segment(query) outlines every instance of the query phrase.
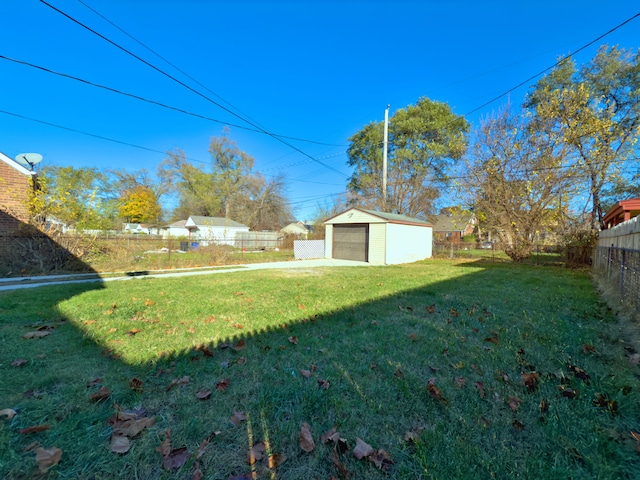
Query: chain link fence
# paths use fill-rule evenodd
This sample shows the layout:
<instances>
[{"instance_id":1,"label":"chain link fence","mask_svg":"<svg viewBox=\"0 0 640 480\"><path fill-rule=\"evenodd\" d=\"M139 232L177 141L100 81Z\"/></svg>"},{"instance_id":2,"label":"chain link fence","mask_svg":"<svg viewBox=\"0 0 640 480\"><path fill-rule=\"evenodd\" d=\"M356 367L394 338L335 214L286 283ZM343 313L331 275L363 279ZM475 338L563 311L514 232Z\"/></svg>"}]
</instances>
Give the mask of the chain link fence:
<instances>
[{"instance_id":1,"label":"chain link fence","mask_svg":"<svg viewBox=\"0 0 640 480\"><path fill-rule=\"evenodd\" d=\"M636 250L614 247L606 247L600 246L596 248L594 256L594 271L602 280L606 284L617 292L622 302L636 311L640 313L640 250Z\"/></svg>"},{"instance_id":2,"label":"chain link fence","mask_svg":"<svg viewBox=\"0 0 640 480\"><path fill-rule=\"evenodd\" d=\"M521 262L525 264L576 267L583 267L591 265L592 257L592 248L579 246L543 245L533 246L532 256ZM496 244L489 242L479 243L449 242L434 242L433 249L433 256L437 258L462 258L496 262L507 262L512 261L505 252L507 245Z\"/></svg>"}]
</instances>

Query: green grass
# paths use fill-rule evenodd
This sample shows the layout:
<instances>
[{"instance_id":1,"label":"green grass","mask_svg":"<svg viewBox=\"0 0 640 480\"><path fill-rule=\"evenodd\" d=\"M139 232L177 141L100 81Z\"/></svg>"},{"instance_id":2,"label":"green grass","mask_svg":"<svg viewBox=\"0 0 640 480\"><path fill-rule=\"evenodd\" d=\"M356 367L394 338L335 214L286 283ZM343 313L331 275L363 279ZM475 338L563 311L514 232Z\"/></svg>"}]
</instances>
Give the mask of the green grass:
<instances>
[{"instance_id":1,"label":"green grass","mask_svg":"<svg viewBox=\"0 0 640 480\"><path fill-rule=\"evenodd\" d=\"M227 273L175 279L139 278L126 282L48 287L0 294L0 408L12 408L19 413L11 420L0 420L0 472L4 478L30 478L36 473L34 450L24 451L32 442L63 449L62 461L49 472L49 478L189 478L198 446L206 437L212 440L199 462L206 479L225 479L253 471L245 461L249 445L267 440L272 452L287 456L276 472L253 466L258 478L302 479L331 477L360 479L391 478L639 478L640 460L630 431L640 431L640 385L638 368L627 360L632 348L620 335L619 323L599 300L586 272L534 266L434 260L405 266ZM144 408L157 422L131 441L132 449L124 455L109 452L111 428L107 421L114 412L114 403L125 409ZM389 453L394 463L387 473L348 452L340 456L341 470L332 459L332 448L320 443L320 435L335 425L352 451L358 438ZM173 447L186 446L193 456L181 470L164 470L158 448L169 428ZM91 403L88 396L99 388L85 385L98 376L111 391L110 399ZM298 445L302 423L309 423L317 448L305 454ZM43 324L53 327L52 334L41 339L23 340L22 335ZM532 392L523 384L520 373L537 371L540 381ZM238 428L228 421L234 411L245 411L248 418ZM19 429L42 423L51 429L22 436ZM593 405L598 392L611 401L612 409ZM426 386L435 382L446 402L433 398ZM166 390L172 380L189 375L189 383ZM133 391L128 385L134 376L143 382L143 392ZM582 368L590 377L588 384L568 367ZM574 399L563 396L561 387L580 390ZM209 400L197 400L196 393L209 388L212 392ZM420 434L416 442L407 442L404 435L412 429ZM508 406L512 396L521 399L516 412ZM227 390L216 390L216 383L229 378ZM29 361L22 367L10 366L17 357ZM208 344L212 357L193 347ZM329 389L318 388L318 379L329 381ZM310 379L300 372L317 366ZM550 405L546 413L539 410L543 399ZM475 383L481 382L486 394L483 399ZM246 346L234 350L241 339Z\"/></svg>"}]
</instances>

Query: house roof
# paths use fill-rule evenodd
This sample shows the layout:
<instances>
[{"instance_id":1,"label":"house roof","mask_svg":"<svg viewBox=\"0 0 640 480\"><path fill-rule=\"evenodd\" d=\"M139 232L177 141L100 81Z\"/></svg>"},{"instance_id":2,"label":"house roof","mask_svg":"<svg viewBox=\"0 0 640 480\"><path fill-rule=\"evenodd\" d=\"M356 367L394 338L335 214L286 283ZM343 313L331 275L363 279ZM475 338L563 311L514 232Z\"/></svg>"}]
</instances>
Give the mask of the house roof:
<instances>
[{"instance_id":1,"label":"house roof","mask_svg":"<svg viewBox=\"0 0 640 480\"><path fill-rule=\"evenodd\" d=\"M432 227L431 223L415 218L404 215L385 212L382 212L354 207L327 220L323 223L328 223L332 220L350 211L356 210L374 216L383 220L387 223Z\"/></svg>"},{"instance_id":2,"label":"house roof","mask_svg":"<svg viewBox=\"0 0 640 480\"><path fill-rule=\"evenodd\" d=\"M184 227L196 226L219 227L227 227L246 228L250 228L245 225L227 218L221 217L194 216L190 216L185 223Z\"/></svg>"},{"instance_id":3,"label":"house roof","mask_svg":"<svg viewBox=\"0 0 640 480\"><path fill-rule=\"evenodd\" d=\"M309 233L309 229L304 225L300 223L291 223L280 230L281 232L290 233L305 234Z\"/></svg>"},{"instance_id":4,"label":"house roof","mask_svg":"<svg viewBox=\"0 0 640 480\"><path fill-rule=\"evenodd\" d=\"M634 217L640 215L640 197L634 198L617 202L606 214L603 219L603 223L609 228L610 228Z\"/></svg>"},{"instance_id":5,"label":"house roof","mask_svg":"<svg viewBox=\"0 0 640 480\"><path fill-rule=\"evenodd\" d=\"M464 220L461 221L461 217L455 217L452 215L440 214L442 215L436 215L431 218L433 218L434 232L463 232L469 224L471 220L467 220L463 225Z\"/></svg>"},{"instance_id":6,"label":"house roof","mask_svg":"<svg viewBox=\"0 0 640 480\"><path fill-rule=\"evenodd\" d=\"M0 161L2 161L11 167L24 174L24 175L31 176L35 174L35 172L31 172L26 168L18 163L1 152L0 153Z\"/></svg>"},{"instance_id":7,"label":"house roof","mask_svg":"<svg viewBox=\"0 0 640 480\"><path fill-rule=\"evenodd\" d=\"M168 225L162 228L185 228L185 224L187 220L180 220Z\"/></svg>"}]
</instances>

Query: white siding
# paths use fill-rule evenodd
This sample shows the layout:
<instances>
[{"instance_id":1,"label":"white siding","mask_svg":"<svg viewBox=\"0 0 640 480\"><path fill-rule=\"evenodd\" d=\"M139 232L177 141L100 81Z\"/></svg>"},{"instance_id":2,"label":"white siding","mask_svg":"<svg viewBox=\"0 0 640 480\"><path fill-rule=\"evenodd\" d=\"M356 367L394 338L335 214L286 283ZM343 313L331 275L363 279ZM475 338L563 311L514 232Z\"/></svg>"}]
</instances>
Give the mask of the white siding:
<instances>
[{"instance_id":1,"label":"white siding","mask_svg":"<svg viewBox=\"0 0 640 480\"><path fill-rule=\"evenodd\" d=\"M325 258L332 258L333 246L333 225L327 224L325 228Z\"/></svg>"},{"instance_id":2,"label":"white siding","mask_svg":"<svg viewBox=\"0 0 640 480\"><path fill-rule=\"evenodd\" d=\"M369 224L369 241L368 262L377 265L384 265L386 256L386 232L387 224Z\"/></svg>"},{"instance_id":3,"label":"white siding","mask_svg":"<svg viewBox=\"0 0 640 480\"><path fill-rule=\"evenodd\" d=\"M386 255L386 264L394 264L407 263L421 260L432 257L432 228L397 224L388 224L386 235L387 244Z\"/></svg>"}]
</instances>

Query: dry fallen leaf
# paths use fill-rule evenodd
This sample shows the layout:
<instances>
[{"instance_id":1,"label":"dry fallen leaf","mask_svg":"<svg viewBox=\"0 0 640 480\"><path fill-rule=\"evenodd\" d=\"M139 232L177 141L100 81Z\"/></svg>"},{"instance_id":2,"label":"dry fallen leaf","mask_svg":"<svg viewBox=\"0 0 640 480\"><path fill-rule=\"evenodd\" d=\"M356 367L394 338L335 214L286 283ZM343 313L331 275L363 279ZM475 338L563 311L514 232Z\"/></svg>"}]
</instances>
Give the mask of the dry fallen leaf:
<instances>
[{"instance_id":1,"label":"dry fallen leaf","mask_svg":"<svg viewBox=\"0 0 640 480\"><path fill-rule=\"evenodd\" d=\"M90 395L89 398L90 401L99 401L108 398L111 394L110 390L106 387L102 386L98 391L93 394Z\"/></svg>"},{"instance_id":2,"label":"dry fallen leaf","mask_svg":"<svg viewBox=\"0 0 640 480\"><path fill-rule=\"evenodd\" d=\"M534 372L532 373L522 373L522 379L529 392L533 392L536 388L539 380L539 376L538 373Z\"/></svg>"},{"instance_id":3,"label":"dry fallen leaf","mask_svg":"<svg viewBox=\"0 0 640 480\"><path fill-rule=\"evenodd\" d=\"M166 387L165 391L167 391L167 392L177 385L184 385L189 384L190 380L189 376L186 376L172 380L170 384Z\"/></svg>"},{"instance_id":4,"label":"dry fallen leaf","mask_svg":"<svg viewBox=\"0 0 640 480\"><path fill-rule=\"evenodd\" d=\"M539 404L539 408L541 413L546 413L548 410L549 406L549 402L546 399L542 398Z\"/></svg>"},{"instance_id":5,"label":"dry fallen leaf","mask_svg":"<svg viewBox=\"0 0 640 480\"><path fill-rule=\"evenodd\" d=\"M22 336L26 339L41 338L50 335L51 335L51 331L44 330L46 331L35 331L29 332Z\"/></svg>"},{"instance_id":6,"label":"dry fallen leaf","mask_svg":"<svg viewBox=\"0 0 640 480\"><path fill-rule=\"evenodd\" d=\"M241 423L241 422L246 420L247 418L244 412L234 411L234 413L230 419L230 422L234 424L237 428Z\"/></svg>"},{"instance_id":7,"label":"dry fallen leaf","mask_svg":"<svg viewBox=\"0 0 640 480\"><path fill-rule=\"evenodd\" d=\"M444 404L448 403L447 402L447 401L444 397L441 390L434 384L433 383L429 383L427 387L427 390L431 396L435 399L440 401Z\"/></svg>"},{"instance_id":8,"label":"dry fallen leaf","mask_svg":"<svg viewBox=\"0 0 640 480\"><path fill-rule=\"evenodd\" d=\"M322 379L320 379L316 382L318 383L318 387L325 390L328 390L330 386L330 382L328 380Z\"/></svg>"},{"instance_id":9,"label":"dry fallen leaf","mask_svg":"<svg viewBox=\"0 0 640 480\"><path fill-rule=\"evenodd\" d=\"M309 425L305 422L302 426L299 436L300 442L300 448L304 451L309 453L315 449L315 443L309 429Z\"/></svg>"},{"instance_id":10,"label":"dry fallen leaf","mask_svg":"<svg viewBox=\"0 0 640 480\"><path fill-rule=\"evenodd\" d=\"M382 449L379 450L371 454L368 458L376 467L384 471L388 471L394 463L390 456L389 452Z\"/></svg>"},{"instance_id":11,"label":"dry fallen leaf","mask_svg":"<svg viewBox=\"0 0 640 480\"><path fill-rule=\"evenodd\" d=\"M310 378L312 376L312 372L310 370L306 370L302 369L304 370L300 370L301 377L302 376L306 378Z\"/></svg>"},{"instance_id":12,"label":"dry fallen leaf","mask_svg":"<svg viewBox=\"0 0 640 480\"><path fill-rule=\"evenodd\" d=\"M274 453L268 457L268 468L273 470L280 466L287 458L284 454Z\"/></svg>"},{"instance_id":13,"label":"dry fallen leaf","mask_svg":"<svg viewBox=\"0 0 640 480\"><path fill-rule=\"evenodd\" d=\"M239 351L245 348L245 340L243 339L241 340L240 340L232 347L234 351Z\"/></svg>"},{"instance_id":14,"label":"dry fallen leaf","mask_svg":"<svg viewBox=\"0 0 640 480\"><path fill-rule=\"evenodd\" d=\"M288 341L293 344L296 345L298 344L298 340L297 336L290 336L289 338L288 336Z\"/></svg>"},{"instance_id":15,"label":"dry fallen leaf","mask_svg":"<svg viewBox=\"0 0 640 480\"><path fill-rule=\"evenodd\" d=\"M128 437L119 435L112 435L110 444L110 448L111 452L123 454L128 452L130 448L130 441Z\"/></svg>"},{"instance_id":16,"label":"dry fallen leaf","mask_svg":"<svg viewBox=\"0 0 640 480\"><path fill-rule=\"evenodd\" d=\"M31 427L24 428L19 430L19 433L24 435L36 432L39 432L44 431L49 429L51 427L48 425L44 424L42 425L38 425Z\"/></svg>"},{"instance_id":17,"label":"dry fallen leaf","mask_svg":"<svg viewBox=\"0 0 640 480\"><path fill-rule=\"evenodd\" d=\"M329 430L321 435L321 441L324 445L325 444L331 441L332 442L337 442L340 437L340 436L339 432L337 432L335 427L334 427Z\"/></svg>"},{"instance_id":18,"label":"dry fallen leaf","mask_svg":"<svg viewBox=\"0 0 640 480\"><path fill-rule=\"evenodd\" d=\"M199 391L196 395L197 398L201 400L206 400L210 398L211 394L211 390L202 390L204 391Z\"/></svg>"},{"instance_id":19,"label":"dry fallen leaf","mask_svg":"<svg viewBox=\"0 0 640 480\"><path fill-rule=\"evenodd\" d=\"M264 442L258 442L251 447L247 455L247 464L252 465L262 460L266 452L266 448Z\"/></svg>"},{"instance_id":20,"label":"dry fallen leaf","mask_svg":"<svg viewBox=\"0 0 640 480\"><path fill-rule=\"evenodd\" d=\"M26 365L28 362L28 360L23 358L19 358L12 361L11 364L12 367L20 367Z\"/></svg>"},{"instance_id":21,"label":"dry fallen leaf","mask_svg":"<svg viewBox=\"0 0 640 480\"><path fill-rule=\"evenodd\" d=\"M131 390L142 392L143 390L143 381L135 377L130 381L130 382L129 386Z\"/></svg>"},{"instance_id":22,"label":"dry fallen leaf","mask_svg":"<svg viewBox=\"0 0 640 480\"><path fill-rule=\"evenodd\" d=\"M163 467L168 470L181 468L187 461L191 456L186 447L181 447L176 449L171 449L170 453L167 456L163 457Z\"/></svg>"},{"instance_id":23,"label":"dry fallen leaf","mask_svg":"<svg viewBox=\"0 0 640 480\"><path fill-rule=\"evenodd\" d=\"M41 448L36 449L36 462L41 473L45 473L52 467L56 465L60 462L62 454L62 450L56 447L52 447L47 449Z\"/></svg>"},{"instance_id":24,"label":"dry fallen leaf","mask_svg":"<svg viewBox=\"0 0 640 480\"><path fill-rule=\"evenodd\" d=\"M510 396L508 400L508 402L509 406L512 411L517 411L519 407L523 400L516 396Z\"/></svg>"},{"instance_id":25,"label":"dry fallen leaf","mask_svg":"<svg viewBox=\"0 0 640 480\"><path fill-rule=\"evenodd\" d=\"M9 408L4 409L0 410L0 417L4 417L8 420L10 420L18 413L14 410Z\"/></svg>"},{"instance_id":26,"label":"dry fallen leaf","mask_svg":"<svg viewBox=\"0 0 640 480\"><path fill-rule=\"evenodd\" d=\"M474 386L478 391L481 398L485 398L486 397L486 393L484 385L482 382L478 381L479 382L475 382Z\"/></svg>"},{"instance_id":27,"label":"dry fallen leaf","mask_svg":"<svg viewBox=\"0 0 640 480\"><path fill-rule=\"evenodd\" d=\"M228 378L226 378L216 383L216 389L222 391L224 391L229 387L230 383L230 379Z\"/></svg>"},{"instance_id":28,"label":"dry fallen leaf","mask_svg":"<svg viewBox=\"0 0 640 480\"><path fill-rule=\"evenodd\" d=\"M517 430L520 431L524 429L525 427L525 425L516 419L514 419L512 423L513 427Z\"/></svg>"},{"instance_id":29,"label":"dry fallen leaf","mask_svg":"<svg viewBox=\"0 0 640 480\"><path fill-rule=\"evenodd\" d=\"M374 453L374 449L368 444L359 438L356 438L356 446L353 451L353 455L359 460L363 458L368 457Z\"/></svg>"}]
</instances>

